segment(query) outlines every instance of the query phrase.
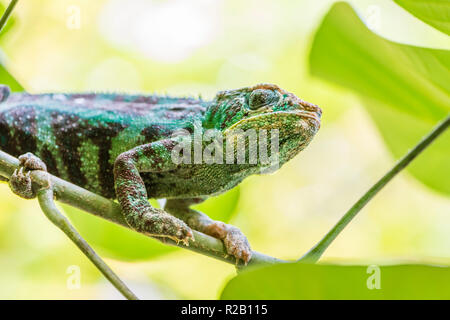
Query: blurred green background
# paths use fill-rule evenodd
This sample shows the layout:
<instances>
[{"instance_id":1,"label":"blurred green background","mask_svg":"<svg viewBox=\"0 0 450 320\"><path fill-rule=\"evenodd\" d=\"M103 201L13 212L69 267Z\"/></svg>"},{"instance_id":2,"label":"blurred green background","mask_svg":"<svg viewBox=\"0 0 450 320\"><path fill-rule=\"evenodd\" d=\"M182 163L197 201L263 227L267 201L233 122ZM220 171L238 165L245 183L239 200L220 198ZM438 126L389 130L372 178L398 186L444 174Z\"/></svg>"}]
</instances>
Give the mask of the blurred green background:
<instances>
[{"instance_id":1,"label":"blurred green background","mask_svg":"<svg viewBox=\"0 0 450 320\"><path fill-rule=\"evenodd\" d=\"M274 83L323 109L322 129L306 150L274 174L250 177L238 188L201 206L205 213L236 225L247 235L254 250L285 259L297 259L316 243L351 205L449 110L448 74L439 74L439 66L428 62L435 54L386 41L441 50L436 55L448 60L449 37L421 21L391 1L383 0L349 1L372 32L365 28L349 7L339 6L322 22L334 1L202 0L140 0L54 1L19 1L9 30L0 38L2 63L27 91L34 93L53 91L105 91L150 92L213 97L216 91L267 82ZM412 262L450 264L450 136L448 132L412 164L409 172L402 173L371 202L327 250L323 262L369 263ZM35 200L26 201L14 196L5 184L0 184L0 298L105 299L121 297L64 235L46 220ZM140 297L152 299L214 299L219 297L224 286L235 274L234 267L185 250L163 246L157 242L70 208L64 207L82 234L106 259L109 264ZM71 266L80 267L81 287L72 289L69 284ZM366 68L364 61L374 68L373 73L357 74ZM339 37L353 32L357 35L343 43ZM437 74L442 78L433 82L426 79ZM411 82L396 79L402 72ZM337 17L340 29L332 25Z\"/></svg>"}]
</instances>

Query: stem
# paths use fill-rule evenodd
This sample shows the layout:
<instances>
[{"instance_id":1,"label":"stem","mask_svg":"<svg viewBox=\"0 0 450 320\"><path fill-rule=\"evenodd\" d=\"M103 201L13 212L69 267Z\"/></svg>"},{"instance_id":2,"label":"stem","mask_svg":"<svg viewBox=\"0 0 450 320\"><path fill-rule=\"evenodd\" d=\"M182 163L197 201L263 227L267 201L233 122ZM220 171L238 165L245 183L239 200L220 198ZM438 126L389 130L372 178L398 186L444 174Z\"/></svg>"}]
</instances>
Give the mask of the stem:
<instances>
[{"instance_id":1,"label":"stem","mask_svg":"<svg viewBox=\"0 0 450 320\"><path fill-rule=\"evenodd\" d=\"M14 8L18 1L19 0L12 0L9 4L3 15L0 20L0 32L6 24L6 23Z\"/></svg>"},{"instance_id":2,"label":"stem","mask_svg":"<svg viewBox=\"0 0 450 320\"><path fill-rule=\"evenodd\" d=\"M426 136L411 150L389 171L374 185L351 207L331 230L306 254L297 261L300 262L314 263L318 261L324 252L340 233L366 204L390 181L441 134L446 130L450 123L450 114L446 118L433 128L431 132Z\"/></svg>"},{"instance_id":3,"label":"stem","mask_svg":"<svg viewBox=\"0 0 450 320\"><path fill-rule=\"evenodd\" d=\"M138 300L138 298L95 252L70 223L66 217L60 213L53 200L53 190L49 187L42 187L37 193L37 195L41 208L50 221L66 234L75 244L112 284L119 291L129 300Z\"/></svg>"}]
</instances>

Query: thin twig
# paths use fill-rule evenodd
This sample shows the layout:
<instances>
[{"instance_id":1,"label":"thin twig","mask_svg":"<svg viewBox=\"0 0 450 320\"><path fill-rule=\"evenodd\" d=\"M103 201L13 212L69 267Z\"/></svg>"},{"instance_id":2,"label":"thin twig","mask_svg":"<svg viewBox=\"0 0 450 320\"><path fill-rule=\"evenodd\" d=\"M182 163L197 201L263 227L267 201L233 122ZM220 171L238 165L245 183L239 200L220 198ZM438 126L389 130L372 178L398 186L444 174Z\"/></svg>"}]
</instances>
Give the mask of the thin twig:
<instances>
[{"instance_id":1,"label":"thin twig","mask_svg":"<svg viewBox=\"0 0 450 320\"><path fill-rule=\"evenodd\" d=\"M12 0L9 4L3 15L0 20L0 32L6 24L6 23L14 8L18 1L19 0Z\"/></svg>"},{"instance_id":2,"label":"thin twig","mask_svg":"<svg viewBox=\"0 0 450 320\"><path fill-rule=\"evenodd\" d=\"M306 254L298 260L300 262L313 263L317 262L328 247L357 214L377 193L429 145L441 134L446 130L450 123L450 116L447 116L446 118L433 128L431 132L427 135L411 150L389 171L374 185L351 207L331 230Z\"/></svg>"},{"instance_id":3,"label":"thin twig","mask_svg":"<svg viewBox=\"0 0 450 320\"><path fill-rule=\"evenodd\" d=\"M42 210L49 220L67 235L87 257L100 271L123 296L130 300L138 300L137 296L129 289L126 285L95 252L70 223L66 217L62 214L60 212L55 205L53 198L53 191L50 185L46 187L42 187L37 193L38 200Z\"/></svg>"}]
</instances>

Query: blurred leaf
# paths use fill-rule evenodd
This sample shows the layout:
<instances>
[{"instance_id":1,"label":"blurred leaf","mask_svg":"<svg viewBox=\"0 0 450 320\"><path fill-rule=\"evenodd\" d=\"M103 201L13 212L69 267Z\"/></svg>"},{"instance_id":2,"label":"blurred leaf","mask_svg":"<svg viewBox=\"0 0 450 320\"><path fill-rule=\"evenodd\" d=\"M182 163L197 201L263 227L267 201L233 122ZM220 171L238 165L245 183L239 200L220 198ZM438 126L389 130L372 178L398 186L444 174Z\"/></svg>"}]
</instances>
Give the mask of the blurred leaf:
<instances>
[{"instance_id":1,"label":"blurred leaf","mask_svg":"<svg viewBox=\"0 0 450 320\"><path fill-rule=\"evenodd\" d=\"M9 86L12 92L13 91L19 91L19 92L24 90L23 88L5 68L1 62L0 64L0 84L5 84ZM15 19L12 15L8 20L4 28L3 29L0 34L0 39L12 28L15 23ZM2 4L0 4L0 11L2 15L5 10L5 6Z\"/></svg>"},{"instance_id":2,"label":"blurred leaf","mask_svg":"<svg viewBox=\"0 0 450 320\"><path fill-rule=\"evenodd\" d=\"M319 76L355 90L360 94L372 97L395 108L415 115L433 123L443 118L450 109L450 81L449 83L450 52L443 50L428 49L394 43L378 36L371 32L362 22L351 7L345 3L337 3L330 10L324 19L315 36L310 55L311 70L313 74Z\"/></svg>"},{"instance_id":3,"label":"blurred leaf","mask_svg":"<svg viewBox=\"0 0 450 320\"><path fill-rule=\"evenodd\" d=\"M450 36L450 0L432 0L434 1L426 0L394 0L395 2L416 17L424 22L445 33Z\"/></svg>"},{"instance_id":4,"label":"blurred leaf","mask_svg":"<svg viewBox=\"0 0 450 320\"><path fill-rule=\"evenodd\" d=\"M392 152L395 158L399 159L426 134L430 131L433 126L419 118L413 116L368 99L364 99L364 104L377 125L384 140L387 146ZM447 130L429 147L422 153L420 157L413 161L408 167L409 172L426 185L436 190L446 194L450 194L450 174L448 168L450 161L450 130Z\"/></svg>"},{"instance_id":5,"label":"blurred leaf","mask_svg":"<svg viewBox=\"0 0 450 320\"><path fill-rule=\"evenodd\" d=\"M12 92L13 91L20 92L20 91L24 91L24 89L4 67L1 63L0 65L0 84L5 84L9 86Z\"/></svg>"},{"instance_id":6,"label":"blurred leaf","mask_svg":"<svg viewBox=\"0 0 450 320\"><path fill-rule=\"evenodd\" d=\"M437 267L421 265L402 265L382 266L373 268L364 266L319 265L286 263L253 269L245 270L229 282L222 293L221 299L450 299L450 270L446 267ZM374 287L378 274L379 278L380 290ZM374 289L368 289L369 284Z\"/></svg>"},{"instance_id":7,"label":"blurred leaf","mask_svg":"<svg viewBox=\"0 0 450 320\"><path fill-rule=\"evenodd\" d=\"M224 222L228 222L231 218L234 212L237 205L239 199L240 191L239 186L221 195L207 199L206 201L200 204L192 207L206 214L214 220L218 220Z\"/></svg>"},{"instance_id":8,"label":"blurred leaf","mask_svg":"<svg viewBox=\"0 0 450 320\"><path fill-rule=\"evenodd\" d=\"M107 256L119 260L134 261L154 258L163 254L177 250L176 247L163 244L156 240L133 231L82 211L76 208L62 204L61 205L75 227L88 243L103 256Z\"/></svg>"},{"instance_id":9,"label":"blurred leaf","mask_svg":"<svg viewBox=\"0 0 450 320\"><path fill-rule=\"evenodd\" d=\"M443 50L428 49L394 43L372 33L362 22L351 7L345 3L337 3L330 10L324 19L315 36L309 59L312 73L326 79L354 90L366 100L371 99L368 108L393 154L398 157L418 142L419 138L450 112L450 52ZM439 166L450 161L448 136L426 150L428 156L419 158L408 170L425 184L441 192L450 193L450 171L444 170L445 166ZM385 110L392 116L387 120L381 115Z\"/></svg>"},{"instance_id":10,"label":"blurred leaf","mask_svg":"<svg viewBox=\"0 0 450 320\"><path fill-rule=\"evenodd\" d=\"M134 261L154 258L179 249L175 247L163 244L158 241L123 227L86 213L80 210L67 205L61 204L63 208L76 228L89 244L99 251L100 254L116 259L121 260ZM214 219L219 219L222 221L228 221L236 206L239 196L239 188L234 189L220 196L209 199L204 203L195 207L199 210L203 210ZM155 200L151 200L151 204L156 207L160 207Z\"/></svg>"}]
</instances>

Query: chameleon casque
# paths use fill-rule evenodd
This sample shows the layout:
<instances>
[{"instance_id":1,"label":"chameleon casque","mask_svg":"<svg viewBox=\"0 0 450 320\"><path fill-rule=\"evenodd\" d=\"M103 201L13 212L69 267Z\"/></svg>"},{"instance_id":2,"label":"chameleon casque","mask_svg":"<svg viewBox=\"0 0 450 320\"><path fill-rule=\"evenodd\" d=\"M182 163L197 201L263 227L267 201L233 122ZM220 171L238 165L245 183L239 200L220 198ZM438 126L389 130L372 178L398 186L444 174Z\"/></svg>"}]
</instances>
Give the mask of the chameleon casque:
<instances>
[{"instance_id":1,"label":"chameleon casque","mask_svg":"<svg viewBox=\"0 0 450 320\"><path fill-rule=\"evenodd\" d=\"M231 189L249 175L260 173L262 165L259 161L255 164L241 164L173 163L171 156L172 151L179 141L172 134L181 128L193 134L195 123L199 123L202 131L211 129L225 135L234 133L238 129L279 129L279 164L283 165L306 147L320 127L321 110L318 106L304 101L275 85L261 84L250 87L219 92L212 101L190 98L181 98L151 95L136 95L105 93L86 93L76 94L54 93L44 94L10 93L8 86L0 86L0 149L19 158L22 167L11 176L9 183L12 191L25 198L36 197L28 171L40 169L108 198L117 199L128 224L138 231L149 235L169 238L186 243L193 238L191 228L222 240L228 253L247 263L251 257L251 250L248 241L238 228L218 221L214 221L204 214L189 208L193 204ZM152 207L148 198L167 198L164 210Z\"/></svg>"}]
</instances>

